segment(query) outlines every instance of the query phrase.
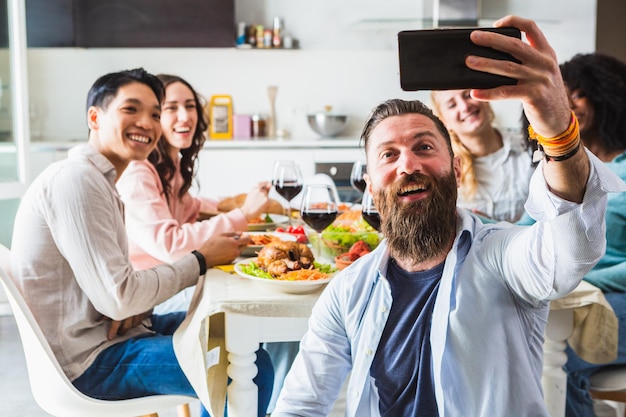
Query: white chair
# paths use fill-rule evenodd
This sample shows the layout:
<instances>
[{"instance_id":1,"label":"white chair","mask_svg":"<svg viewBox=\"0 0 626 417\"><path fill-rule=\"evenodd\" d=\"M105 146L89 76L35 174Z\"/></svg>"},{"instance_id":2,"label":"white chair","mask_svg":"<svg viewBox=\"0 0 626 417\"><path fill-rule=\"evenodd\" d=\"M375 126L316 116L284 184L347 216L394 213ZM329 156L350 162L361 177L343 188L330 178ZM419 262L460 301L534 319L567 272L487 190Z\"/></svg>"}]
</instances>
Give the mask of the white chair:
<instances>
[{"instance_id":1,"label":"white chair","mask_svg":"<svg viewBox=\"0 0 626 417\"><path fill-rule=\"evenodd\" d=\"M590 378L590 393L592 398L605 401L609 405L616 409L616 417L622 417L626 416L626 366L622 365L608 368L595 373Z\"/></svg>"},{"instance_id":2,"label":"white chair","mask_svg":"<svg viewBox=\"0 0 626 417\"><path fill-rule=\"evenodd\" d=\"M18 289L10 277L10 250L4 246L0 244L0 279L16 320L24 351L32 393L36 401L43 410L57 417L108 417L112 416L121 417L132 417L144 415L157 416L156 410L172 408L179 406L179 416L189 416L188 403L196 398L186 396L174 395L158 395L132 399L111 401L95 399L85 395L75 388L62 370L40 328Z\"/></svg>"}]
</instances>

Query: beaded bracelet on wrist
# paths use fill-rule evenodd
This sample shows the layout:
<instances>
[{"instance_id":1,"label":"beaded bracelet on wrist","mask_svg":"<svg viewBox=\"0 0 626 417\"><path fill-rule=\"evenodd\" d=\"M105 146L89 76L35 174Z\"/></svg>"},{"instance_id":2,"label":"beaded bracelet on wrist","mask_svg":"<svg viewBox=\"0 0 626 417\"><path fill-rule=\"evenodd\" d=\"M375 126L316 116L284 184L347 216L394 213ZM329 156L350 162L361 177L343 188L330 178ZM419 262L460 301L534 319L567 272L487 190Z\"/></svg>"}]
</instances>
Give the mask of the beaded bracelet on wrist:
<instances>
[{"instance_id":1,"label":"beaded bracelet on wrist","mask_svg":"<svg viewBox=\"0 0 626 417\"><path fill-rule=\"evenodd\" d=\"M533 156L533 162L537 162L541 159L545 158L546 162L553 161L564 161L571 158L577 153L580 146L579 124L575 114L571 111L571 120L567 129L559 135L551 138L547 138L537 134L531 126L528 127L529 139L538 141L538 149Z\"/></svg>"}]
</instances>

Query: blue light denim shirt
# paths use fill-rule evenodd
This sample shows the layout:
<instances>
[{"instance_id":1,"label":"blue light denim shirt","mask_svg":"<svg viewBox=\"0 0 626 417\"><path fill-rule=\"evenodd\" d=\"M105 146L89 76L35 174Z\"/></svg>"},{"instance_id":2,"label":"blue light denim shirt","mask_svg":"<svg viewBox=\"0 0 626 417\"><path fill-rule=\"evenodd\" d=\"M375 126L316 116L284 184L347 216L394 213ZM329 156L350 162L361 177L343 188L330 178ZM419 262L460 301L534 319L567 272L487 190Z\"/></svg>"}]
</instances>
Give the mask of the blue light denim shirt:
<instances>
[{"instance_id":1,"label":"blue light denim shirt","mask_svg":"<svg viewBox=\"0 0 626 417\"><path fill-rule=\"evenodd\" d=\"M626 186L591 154L592 166L584 201L580 204L568 202L549 193L539 167L533 178L527 209L538 221L534 226L524 227L503 223L485 225L475 216L461 209L457 209L457 236L446 260L432 320L431 341L435 390L440 417L549 416L544 404L541 384L543 335L551 300L565 295L573 289L604 253L605 243L604 217L607 191L626 190ZM357 261L331 281L314 308L307 333L301 341L301 349L286 380L272 417L328 415L346 377L351 372L347 393L346 417L379 416L377 392L370 368L393 301L385 275L389 258L388 249L384 241L375 251Z\"/></svg>"}]
</instances>

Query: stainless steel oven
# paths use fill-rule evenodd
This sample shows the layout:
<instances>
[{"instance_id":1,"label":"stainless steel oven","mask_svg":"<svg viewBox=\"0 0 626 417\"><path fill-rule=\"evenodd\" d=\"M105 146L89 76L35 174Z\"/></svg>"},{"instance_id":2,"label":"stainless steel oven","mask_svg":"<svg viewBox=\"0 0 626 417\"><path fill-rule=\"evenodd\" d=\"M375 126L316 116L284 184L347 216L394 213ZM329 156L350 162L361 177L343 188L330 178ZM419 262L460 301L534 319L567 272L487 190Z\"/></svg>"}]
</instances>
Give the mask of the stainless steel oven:
<instances>
[{"instance_id":1,"label":"stainless steel oven","mask_svg":"<svg viewBox=\"0 0 626 417\"><path fill-rule=\"evenodd\" d=\"M322 173L330 176L334 182L341 201L348 203L360 202L362 194L351 186L350 179L353 163L351 162L317 162L315 165L315 174Z\"/></svg>"}]
</instances>

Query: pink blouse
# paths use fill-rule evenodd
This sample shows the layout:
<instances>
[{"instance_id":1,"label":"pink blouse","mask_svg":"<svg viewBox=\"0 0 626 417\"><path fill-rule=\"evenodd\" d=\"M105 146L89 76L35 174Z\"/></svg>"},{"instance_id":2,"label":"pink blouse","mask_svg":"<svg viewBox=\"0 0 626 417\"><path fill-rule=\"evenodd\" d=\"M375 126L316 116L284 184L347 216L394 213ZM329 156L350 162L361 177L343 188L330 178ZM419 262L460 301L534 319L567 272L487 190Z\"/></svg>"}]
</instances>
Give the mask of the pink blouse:
<instances>
[{"instance_id":1,"label":"pink blouse","mask_svg":"<svg viewBox=\"0 0 626 417\"><path fill-rule=\"evenodd\" d=\"M163 263L170 263L201 246L209 238L225 232L246 231L248 223L241 209L235 209L227 213L218 215L208 220L196 222L200 211L213 212L217 211L217 202L209 199L193 197L188 191L181 200L176 197L184 181L177 167L171 186L173 196L168 203L165 197L157 171L149 161L132 161L116 183L116 187L125 206L125 220L129 243L130 259L135 269L148 269Z\"/></svg>"}]
</instances>

